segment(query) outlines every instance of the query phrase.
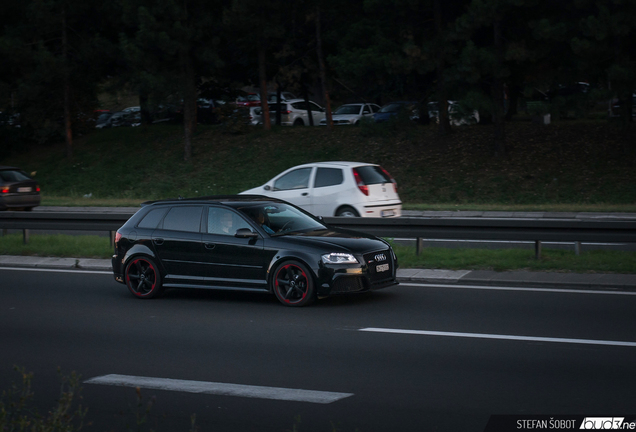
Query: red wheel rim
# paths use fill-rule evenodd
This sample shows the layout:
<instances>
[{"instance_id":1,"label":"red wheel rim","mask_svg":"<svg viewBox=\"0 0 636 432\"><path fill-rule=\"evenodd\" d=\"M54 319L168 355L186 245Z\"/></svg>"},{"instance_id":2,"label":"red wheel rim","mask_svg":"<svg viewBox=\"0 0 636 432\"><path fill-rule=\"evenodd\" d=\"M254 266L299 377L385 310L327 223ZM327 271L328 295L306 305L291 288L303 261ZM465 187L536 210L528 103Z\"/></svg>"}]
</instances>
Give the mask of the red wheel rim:
<instances>
[{"instance_id":1,"label":"red wheel rim","mask_svg":"<svg viewBox=\"0 0 636 432\"><path fill-rule=\"evenodd\" d=\"M126 282L131 291L136 295L142 297L152 293L157 284L157 279L156 270L152 264L148 261L140 258L132 261L128 267L128 270L126 274Z\"/></svg>"},{"instance_id":2,"label":"red wheel rim","mask_svg":"<svg viewBox=\"0 0 636 432\"><path fill-rule=\"evenodd\" d=\"M309 285L309 280L304 270L299 266L292 264L287 264L279 269L275 277L275 287L278 297L284 302L288 304L294 304L302 302L307 297Z\"/></svg>"}]
</instances>

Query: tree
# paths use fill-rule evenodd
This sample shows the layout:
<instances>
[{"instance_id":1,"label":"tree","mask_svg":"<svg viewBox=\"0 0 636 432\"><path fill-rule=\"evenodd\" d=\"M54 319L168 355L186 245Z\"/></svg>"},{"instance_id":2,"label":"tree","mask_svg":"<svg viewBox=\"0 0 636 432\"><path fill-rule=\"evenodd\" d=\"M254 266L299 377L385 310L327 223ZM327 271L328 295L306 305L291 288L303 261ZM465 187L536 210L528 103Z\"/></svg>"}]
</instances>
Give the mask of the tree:
<instances>
[{"instance_id":1,"label":"tree","mask_svg":"<svg viewBox=\"0 0 636 432\"><path fill-rule=\"evenodd\" d=\"M132 35L122 35L121 43L135 77L136 84L142 93L158 94L164 96L174 90L178 96L176 102L182 106L184 129L184 160L190 161L192 157L192 141L197 122L197 85L202 77L212 76L222 63L217 50L220 43L223 5L221 1L189 0L182 1L172 0L151 1L147 0L130 0L126 5L124 15L126 20L133 25Z\"/></svg>"},{"instance_id":2,"label":"tree","mask_svg":"<svg viewBox=\"0 0 636 432\"><path fill-rule=\"evenodd\" d=\"M12 20L5 23L0 43L1 54L10 60L1 67L0 77L11 94L15 109L20 113L23 128L28 131L36 141L44 142L59 134L65 137L67 158L73 156L73 132L79 128L84 120L90 117L97 104L96 92L104 56L100 49L107 45L107 41L101 36L102 22L100 18L101 6L94 7L78 0L31 0L9 7L3 6Z\"/></svg>"}]
</instances>

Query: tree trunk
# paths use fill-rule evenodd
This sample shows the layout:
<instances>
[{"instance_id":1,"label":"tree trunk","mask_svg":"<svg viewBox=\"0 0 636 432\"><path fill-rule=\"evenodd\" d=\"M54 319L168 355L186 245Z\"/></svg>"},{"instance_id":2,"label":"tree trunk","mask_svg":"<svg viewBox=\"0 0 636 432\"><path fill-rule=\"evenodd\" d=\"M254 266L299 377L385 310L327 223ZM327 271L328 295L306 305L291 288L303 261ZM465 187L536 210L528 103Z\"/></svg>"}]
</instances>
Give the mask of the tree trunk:
<instances>
[{"instance_id":1,"label":"tree trunk","mask_svg":"<svg viewBox=\"0 0 636 432\"><path fill-rule=\"evenodd\" d=\"M493 147L495 155L501 157L506 156L505 130L504 105L504 83L500 74L503 67L503 40L501 26L501 22L497 20L493 24L494 44L495 54L497 61L497 65L493 75L493 79L491 91L491 95L493 103L493 122L495 127L493 141Z\"/></svg>"},{"instance_id":2,"label":"tree trunk","mask_svg":"<svg viewBox=\"0 0 636 432\"><path fill-rule=\"evenodd\" d=\"M73 155L73 141L70 102L71 85L70 84L70 74L68 60L68 44L66 20L66 10L63 8L62 15L62 45L63 67L63 101L64 105L63 109L64 113L64 128L66 144L66 156L70 159Z\"/></svg>"},{"instance_id":3,"label":"tree trunk","mask_svg":"<svg viewBox=\"0 0 636 432\"><path fill-rule=\"evenodd\" d=\"M152 123L152 118L149 107L149 96L147 91L143 87L139 91L140 114L141 118L141 125L146 126Z\"/></svg>"},{"instance_id":4,"label":"tree trunk","mask_svg":"<svg viewBox=\"0 0 636 432\"><path fill-rule=\"evenodd\" d=\"M316 33L317 51L319 67L319 73L323 95L325 102L326 116L326 120L329 130L333 130L333 123L330 100L326 79L326 71L323 52L322 49L321 26L321 15L320 8L318 5L316 13Z\"/></svg>"},{"instance_id":5,"label":"tree trunk","mask_svg":"<svg viewBox=\"0 0 636 432\"><path fill-rule=\"evenodd\" d=\"M180 55L182 74L183 102L184 130L184 161L190 161L192 157L192 139L196 128L197 120L197 98L196 79L193 68L191 59L187 48L182 48Z\"/></svg>"},{"instance_id":6,"label":"tree trunk","mask_svg":"<svg viewBox=\"0 0 636 432\"><path fill-rule=\"evenodd\" d=\"M436 72L437 78L438 111L439 131L440 135L444 136L450 133L451 129L449 116L448 97L445 79L445 61L443 56L440 51L437 56ZM441 52L443 49L443 30L442 21L443 23L441 0L434 0L434 15L437 37L437 42ZM421 115L428 115L426 109L422 109Z\"/></svg>"},{"instance_id":7,"label":"tree trunk","mask_svg":"<svg viewBox=\"0 0 636 432\"><path fill-rule=\"evenodd\" d=\"M265 130L270 130L271 128L269 107L267 97L267 85L266 62L266 48L263 42L259 43L258 56L259 73L260 89L260 93L262 114L263 126Z\"/></svg>"}]
</instances>

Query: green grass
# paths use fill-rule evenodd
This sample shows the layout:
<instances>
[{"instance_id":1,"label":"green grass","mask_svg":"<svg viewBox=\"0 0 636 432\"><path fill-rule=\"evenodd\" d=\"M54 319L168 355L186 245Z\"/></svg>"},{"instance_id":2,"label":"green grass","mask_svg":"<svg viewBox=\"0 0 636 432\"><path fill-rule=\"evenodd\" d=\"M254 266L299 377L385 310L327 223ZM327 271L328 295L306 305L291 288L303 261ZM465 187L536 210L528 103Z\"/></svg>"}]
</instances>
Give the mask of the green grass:
<instances>
[{"instance_id":1,"label":"green grass","mask_svg":"<svg viewBox=\"0 0 636 432\"><path fill-rule=\"evenodd\" d=\"M87 235L80 235L74 236L61 234L51 235L29 235L29 244L24 244L22 234L9 234L4 236L0 236L0 255L34 256L57 257L96 258L110 258L113 254L113 248L110 244L110 238Z\"/></svg>"},{"instance_id":2,"label":"green grass","mask_svg":"<svg viewBox=\"0 0 636 432\"><path fill-rule=\"evenodd\" d=\"M578 256L572 251L542 248L541 259L536 259L534 250L518 249L503 249L499 250L481 249L466 249L424 248L420 255L416 255L415 247L409 247L401 245L393 245L401 268L453 269L458 270L493 270L497 271L516 270L545 271L564 271L582 273L636 273L636 252L595 250L591 251L584 251Z\"/></svg>"},{"instance_id":3,"label":"green grass","mask_svg":"<svg viewBox=\"0 0 636 432\"><path fill-rule=\"evenodd\" d=\"M420 255L416 255L414 246L393 245L401 268L455 269L468 270L493 270L500 271L521 269L539 271L567 271L583 273L597 272L618 273L636 273L636 252L608 251L587 251L576 257L573 251L543 249L541 259L535 259L533 250L510 249L500 250L425 248ZM31 235L29 243L25 245L21 234L10 234L0 238L0 255L9 255L90 258L111 258L113 251L109 238L96 236L42 235Z\"/></svg>"},{"instance_id":4,"label":"green grass","mask_svg":"<svg viewBox=\"0 0 636 432\"><path fill-rule=\"evenodd\" d=\"M456 128L450 136L440 137L435 126L395 126L384 130L382 125L335 128L331 133L325 128L293 128L275 127L269 132L256 128L243 129L241 134L232 133L220 126L199 126L193 144L193 161L183 162L183 131L181 126L171 125L100 130L75 140L73 159L66 159L64 144L29 147L24 153L3 155L0 164L19 166L29 172L37 171L35 178L40 182L45 205L62 205L67 202L84 205L122 201L135 203L154 199L236 193L261 184L291 166L314 161L350 160L382 164L396 179L405 209L528 210L561 211L633 211L636 207L636 149L623 145L625 136L605 122L591 120L554 123L548 126L539 126L526 121L514 121L506 125L508 152L506 157L494 157L492 151L492 126L469 126Z\"/></svg>"}]
</instances>

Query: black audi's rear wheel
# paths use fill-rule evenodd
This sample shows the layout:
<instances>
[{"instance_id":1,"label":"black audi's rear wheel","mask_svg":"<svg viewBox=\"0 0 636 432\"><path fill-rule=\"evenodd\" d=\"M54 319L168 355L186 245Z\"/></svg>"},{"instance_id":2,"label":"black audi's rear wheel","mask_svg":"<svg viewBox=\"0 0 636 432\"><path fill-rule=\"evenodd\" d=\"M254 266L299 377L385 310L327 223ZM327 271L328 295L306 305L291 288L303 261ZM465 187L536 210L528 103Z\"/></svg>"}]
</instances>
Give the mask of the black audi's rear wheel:
<instances>
[{"instance_id":1,"label":"black audi's rear wheel","mask_svg":"<svg viewBox=\"0 0 636 432\"><path fill-rule=\"evenodd\" d=\"M272 282L275 295L281 303L287 306L306 306L315 300L315 292L314 283L310 271L301 263L294 261L289 261L281 264L276 268Z\"/></svg>"},{"instance_id":2,"label":"black audi's rear wheel","mask_svg":"<svg viewBox=\"0 0 636 432\"><path fill-rule=\"evenodd\" d=\"M157 297L163 292L162 279L157 266L152 259L145 257L136 257L127 264L125 271L125 279L127 287L135 297L147 299Z\"/></svg>"}]
</instances>

